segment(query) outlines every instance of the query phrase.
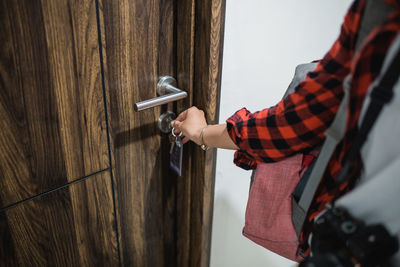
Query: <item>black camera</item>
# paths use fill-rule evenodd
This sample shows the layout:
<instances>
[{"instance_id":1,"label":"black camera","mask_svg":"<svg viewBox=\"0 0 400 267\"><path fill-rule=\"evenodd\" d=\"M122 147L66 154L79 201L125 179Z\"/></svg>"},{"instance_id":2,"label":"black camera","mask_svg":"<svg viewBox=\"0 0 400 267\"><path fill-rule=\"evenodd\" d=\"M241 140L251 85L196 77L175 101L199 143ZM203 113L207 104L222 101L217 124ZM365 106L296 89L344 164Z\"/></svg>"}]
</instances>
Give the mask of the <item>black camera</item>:
<instances>
[{"instance_id":1,"label":"black camera","mask_svg":"<svg viewBox=\"0 0 400 267\"><path fill-rule=\"evenodd\" d=\"M298 266L303 267L312 267L319 266L329 267L331 266L340 267L367 266L365 267L391 266L389 260L397 251L399 247L397 237L391 236L383 225L367 225L363 222L351 216L344 208L328 208L314 223L312 232L311 251L310 255Z\"/></svg>"}]
</instances>

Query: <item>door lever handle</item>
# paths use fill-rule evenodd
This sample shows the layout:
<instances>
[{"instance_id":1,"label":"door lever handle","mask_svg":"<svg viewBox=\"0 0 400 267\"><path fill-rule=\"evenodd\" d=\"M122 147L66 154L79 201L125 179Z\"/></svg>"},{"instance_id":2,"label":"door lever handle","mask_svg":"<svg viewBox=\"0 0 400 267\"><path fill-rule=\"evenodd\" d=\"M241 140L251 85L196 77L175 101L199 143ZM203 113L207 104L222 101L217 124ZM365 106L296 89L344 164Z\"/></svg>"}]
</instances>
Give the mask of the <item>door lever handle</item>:
<instances>
[{"instance_id":1,"label":"door lever handle","mask_svg":"<svg viewBox=\"0 0 400 267\"><path fill-rule=\"evenodd\" d=\"M176 85L176 81L174 77L168 76L164 76L159 79L157 86L158 97L143 101L135 103L134 108L135 111L141 111L150 108L182 99L187 97L187 92L175 87Z\"/></svg>"}]
</instances>

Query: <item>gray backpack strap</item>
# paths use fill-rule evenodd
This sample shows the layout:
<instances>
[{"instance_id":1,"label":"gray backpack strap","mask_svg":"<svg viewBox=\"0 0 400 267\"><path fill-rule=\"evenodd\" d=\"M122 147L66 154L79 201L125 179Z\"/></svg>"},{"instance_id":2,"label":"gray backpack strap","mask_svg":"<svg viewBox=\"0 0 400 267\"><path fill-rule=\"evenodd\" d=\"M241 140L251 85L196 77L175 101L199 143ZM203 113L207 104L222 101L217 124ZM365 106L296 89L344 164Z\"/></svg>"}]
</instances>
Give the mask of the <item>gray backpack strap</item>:
<instances>
[{"instance_id":1,"label":"gray backpack strap","mask_svg":"<svg viewBox=\"0 0 400 267\"><path fill-rule=\"evenodd\" d=\"M296 67L294 76L283 97L284 100L289 94L290 94L295 91L295 89L301 81L303 81L306 77L307 73L312 71L316 68L317 64L318 63L304 63L306 64L301 64L297 66Z\"/></svg>"},{"instance_id":2,"label":"gray backpack strap","mask_svg":"<svg viewBox=\"0 0 400 267\"><path fill-rule=\"evenodd\" d=\"M296 200L292 199L292 220L297 234L299 237L313 199L325 171L328 163L337 145L344 136L346 128L346 112L348 105L350 90L350 85L351 77L347 76L343 83L344 93L345 93L335 118L330 127L326 132L326 138L319 155L298 203ZM356 51L360 50L360 46L364 40L373 29L384 21L393 10L393 7L381 0L368 0L361 23L355 47Z\"/></svg>"},{"instance_id":3,"label":"gray backpack strap","mask_svg":"<svg viewBox=\"0 0 400 267\"><path fill-rule=\"evenodd\" d=\"M391 12L392 12L396 9L391 5L382 0L368 0L366 4L365 10L362 19L355 47L356 51L358 51L362 43L375 27L383 23L387 18Z\"/></svg>"},{"instance_id":4,"label":"gray backpack strap","mask_svg":"<svg viewBox=\"0 0 400 267\"><path fill-rule=\"evenodd\" d=\"M327 165L337 145L342 139L344 136L346 128L346 112L348 107L350 91L350 83L351 77L349 74L345 80L343 85L344 87L344 96L337 113L330 127L325 134L326 138L310 175L300 199L298 203L292 198L292 220L297 234L299 237L307 215L310 206L314 197L316 191L325 171Z\"/></svg>"}]
</instances>

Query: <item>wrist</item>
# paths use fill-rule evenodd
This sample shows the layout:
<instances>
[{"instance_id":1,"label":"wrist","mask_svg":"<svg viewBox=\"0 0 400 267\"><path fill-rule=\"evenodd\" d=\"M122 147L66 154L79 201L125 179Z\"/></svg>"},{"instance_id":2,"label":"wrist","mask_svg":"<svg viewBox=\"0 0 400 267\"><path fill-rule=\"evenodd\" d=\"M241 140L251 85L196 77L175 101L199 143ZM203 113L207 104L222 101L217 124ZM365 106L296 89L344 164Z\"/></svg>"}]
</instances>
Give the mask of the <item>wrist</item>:
<instances>
[{"instance_id":1,"label":"wrist","mask_svg":"<svg viewBox=\"0 0 400 267\"><path fill-rule=\"evenodd\" d=\"M205 140L205 132L207 128L210 125L207 125L203 127L200 132L199 139L199 144L201 148L205 151L209 149L209 148L206 143Z\"/></svg>"}]
</instances>

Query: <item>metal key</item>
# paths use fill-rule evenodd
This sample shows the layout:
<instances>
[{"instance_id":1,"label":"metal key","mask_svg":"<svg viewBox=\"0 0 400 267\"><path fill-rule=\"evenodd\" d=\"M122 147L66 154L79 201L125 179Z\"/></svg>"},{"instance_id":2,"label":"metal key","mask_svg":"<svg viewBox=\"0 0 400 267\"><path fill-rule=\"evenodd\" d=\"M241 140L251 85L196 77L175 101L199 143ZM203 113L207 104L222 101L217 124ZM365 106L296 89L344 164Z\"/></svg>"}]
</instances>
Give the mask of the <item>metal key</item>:
<instances>
[{"instance_id":1,"label":"metal key","mask_svg":"<svg viewBox=\"0 0 400 267\"><path fill-rule=\"evenodd\" d=\"M174 148L175 144L180 143L178 144L182 144L181 140L180 142L180 137L182 136L182 132L178 135L177 136L174 132L175 128L172 128L171 133L170 137L169 135L170 144L171 142L170 154L172 153ZM179 141L178 139L179 137Z\"/></svg>"},{"instance_id":2,"label":"metal key","mask_svg":"<svg viewBox=\"0 0 400 267\"><path fill-rule=\"evenodd\" d=\"M171 145L170 152L169 151L170 155L173 151L174 145L175 147L176 140L176 136L174 137L171 133L169 136L169 140Z\"/></svg>"}]
</instances>

